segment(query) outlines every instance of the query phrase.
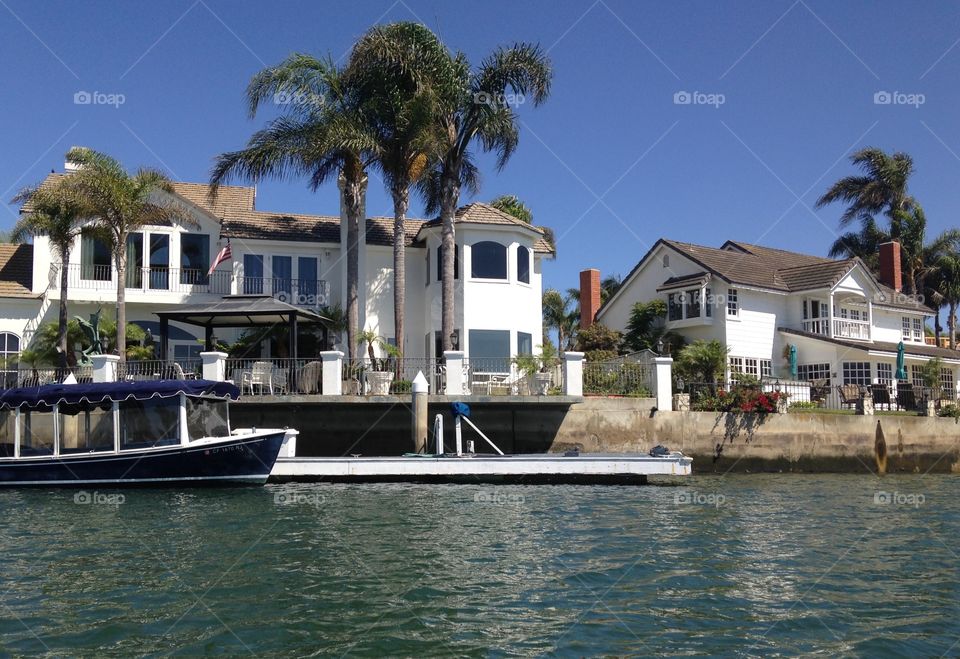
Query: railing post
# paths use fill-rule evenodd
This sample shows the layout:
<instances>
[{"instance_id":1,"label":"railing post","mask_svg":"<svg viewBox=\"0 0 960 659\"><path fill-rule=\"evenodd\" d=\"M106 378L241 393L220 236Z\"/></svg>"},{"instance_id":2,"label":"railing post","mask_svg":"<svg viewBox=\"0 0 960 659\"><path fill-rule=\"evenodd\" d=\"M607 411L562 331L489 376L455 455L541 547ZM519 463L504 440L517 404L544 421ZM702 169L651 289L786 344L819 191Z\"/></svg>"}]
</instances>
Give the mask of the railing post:
<instances>
[{"instance_id":1,"label":"railing post","mask_svg":"<svg viewBox=\"0 0 960 659\"><path fill-rule=\"evenodd\" d=\"M462 396L464 391L463 371L464 355L464 351L444 351L446 377L445 394L449 396Z\"/></svg>"},{"instance_id":2,"label":"railing post","mask_svg":"<svg viewBox=\"0 0 960 659\"><path fill-rule=\"evenodd\" d=\"M101 354L91 356L93 371L93 382L98 383L114 382L117 381L117 369L120 357L116 355Z\"/></svg>"},{"instance_id":3,"label":"railing post","mask_svg":"<svg viewBox=\"0 0 960 659\"><path fill-rule=\"evenodd\" d=\"M653 361L655 369L655 392L658 411L672 411L672 367L673 359L670 357L654 357Z\"/></svg>"},{"instance_id":4,"label":"railing post","mask_svg":"<svg viewBox=\"0 0 960 659\"><path fill-rule=\"evenodd\" d=\"M321 351L320 355L322 363L322 387L321 391L322 395L342 395L342 362L344 353L340 351Z\"/></svg>"},{"instance_id":5,"label":"railing post","mask_svg":"<svg viewBox=\"0 0 960 659\"><path fill-rule=\"evenodd\" d=\"M226 381L226 365L227 353L216 351L202 352L200 354L202 362L202 375L203 379L213 381Z\"/></svg>"},{"instance_id":6,"label":"railing post","mask_svg":"<svg viewBox=\"0 0 960 659\"><path fill-rule=\"evenodd\" d=\"M568 351L564 353L563 372L564 394L568 396L583 396L583 373L584 353Z\"/></svg>"}]
</instances>

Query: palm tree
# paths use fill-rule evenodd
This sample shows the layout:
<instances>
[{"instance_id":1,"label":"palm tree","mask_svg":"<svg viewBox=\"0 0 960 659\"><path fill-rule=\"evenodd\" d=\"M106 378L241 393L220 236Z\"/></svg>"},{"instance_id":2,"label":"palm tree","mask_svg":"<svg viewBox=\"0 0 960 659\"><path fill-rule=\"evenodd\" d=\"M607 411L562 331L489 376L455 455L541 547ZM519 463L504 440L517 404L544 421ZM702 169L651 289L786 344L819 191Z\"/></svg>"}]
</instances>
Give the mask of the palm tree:
<instances>
[{"instance_id":1,"label":"palm tree","mask_svg":"<svg viewBox=\"0 0 960 659\"><path fill-rule=\"evenodd\" d=\"M157 200L155 192L174 193L169 179L159 171L143 167L131 176L116 159L88 148L74 147L66 153L66 160L79 168L64 180L74 194L82 198L94 221L94 227L106 241L113 257L117 280L116 312L117 334L116 350L122 363L126 360L126 340L127 328L125 306L125 296L128 236L145 225L162 223L172 217L193 223L182 206Z\"/></svg>"},{"instance_id":2,"label":"palm tree","mask_svg":"<svg viewBox=\"0 0 960 659\"><path fill-rule=\"evenodd\" d=\"M375 137L377 164L384 176L386 186L391 195L394 213L393 250L393 282L395 335L397 347L402 357L404 348L406 215L409 207L410 189L431 165L428 154L436 153L437 145L434 115L435 102L433 86L428 74L436 68L434 64L447 57L446 51L430 30L418 23L400 22L373 28L360 39L352 50L348 70L351 83L355 85L371 120Z\"/></svg>"},{"instance_id":3,"label":"palm tree","mask_svg":"<svg viewBox=\"0 0 960 659\"><path fill-rule=\"evenodd\" d=\"M56 179L49 185L26 188L17 194L11 202L26 204L27 213L22 215L10 233L12 242L22 243L33 237L44 235L48 237L54 258L60 262L60 291L58 325L56 341L56 349L59 355L59 365L65 368L68 364L67 336L68 322L68 285L70 250L75 238L80 234L82 222L91 216L92 212L84 198L78 195L67 183L66 179Z\"/></svg>"},{"instance_id":4,"label":"palm tree","mask_svg":"<svg viewBox=\"0 0 960 659\"><path fill-rule=\"evenodd\" d=\"M632 351L651 350L656 351L660 342L671 348L679 342L679 337L665 329L667 310L666 302L660 298L646 302L637 302L632 306L624 337L625 346Z\"/></svg>"},{"instance_id":5,"label":"palm tree","mask_svg":"<svg viewBox=\"0 0 960 659\"><path fill-rule=\"evenodd\" d=\"M957 309L960 304L960 251L954 249L943 253L936 262L935 269L935 282L934 286L948 307L948 314L947 323L949 335L949 344L951 349L956 349L957 313Z\"/></svg>"},{"instance_id":6,"label":"palm tree","mask_svg":"<svg viewBox=\"0 0 960 659\"><path fill-rule=\"evenodd\" d=\"M543 293L542 302L543 325L546 331L556 330L558 335L557 348L562 351L570 349L573 343L579 318L579 306L574 304L575 300L569 293L565 296L559 291L555 289L549 289Z\"/></svg>"},{"instance_id":7,"label":"palm tree","mask_svg":"<svg viewBox=\"0 0 960 659\"><path fill-rule=\"evenodd\" d=\"M478 171L471 158L470 148L477 142L483 150L496 152L498 159L498 170L503 168L516 148L519 138L519 119L508 101L508 94L517 98L531 98L535 106L541 104L549 94L552 75L550 62L538 45L520 43L513 46L497 48L474 72L462 52L445 60L435 72L437 98L436 117L438 131L443 140L434 169L420 183L428 213L439 212L442 225L441 235L442 251L441 271L442 287L442 346L445 351L451 349L454 333L454 279L455 235L454 222L461 189L475 193L479 187Z\"/></svg>"},{"instance_id":8,"label":"palm tree","mask_svg":"<svg viewBox=\"0 0 960 659\"><path fill-rule=\"evenodd\" d=\"M532 224L533 220L533 213L516 195L502 195L490 202L490 205L528 224Z\"/></svg>"},{"instance_id":9,"label":"palm tree","mask_svg":"<svg viewBox=\"0 0 960 659\"><path fill-rule=\"evenodd\" d=\"M359 230L364 218L368 168L374 160L376 142L356 92L331 58L321 60L309 55L294 53L278 65L255 74L246 91L250 117L254 117L268 98L286 100L282 116L274 119L249 139L246 149L218 155L211 176L211 191L214 195L217 187L235 176L254 182L270 177L283 179L307 175L314 190L335 176L338 182L342 213L347 223L347 345L350 359L355 357L359 324L358 288L359 284Z\"/></svg>"}]
</instances>

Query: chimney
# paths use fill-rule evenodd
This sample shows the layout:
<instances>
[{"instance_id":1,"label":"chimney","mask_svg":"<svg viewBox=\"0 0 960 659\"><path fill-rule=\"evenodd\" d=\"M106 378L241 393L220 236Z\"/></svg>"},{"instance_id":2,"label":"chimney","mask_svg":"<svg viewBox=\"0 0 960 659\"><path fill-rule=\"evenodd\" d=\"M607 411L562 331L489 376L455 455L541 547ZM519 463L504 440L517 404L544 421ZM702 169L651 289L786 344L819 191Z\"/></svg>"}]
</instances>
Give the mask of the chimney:
<instances>
[{"instance_id":1,"label":"chimney","mask_svg":"<svg viewBox=\"0 0 960 659\"><path fill-rule=\"evenodd\" d=\"M897 292L902 291L901 254L901 248L899 242L894 241L884 243L879 246L879 267L880 281L884 284L892 288Z\"/></svg>"},{"instance_id":2,"label":"chimney","mask_svg":"<svg viewBox=\"0 0 960 659\"><path fill-rule=\"evenodd\" d=\"M587 269L580 272L580 328L585 329L589 327L593 324L596 314L600 307L601 300L600 287L600 272L596 269Z\"/></svg>"}]
</instances>

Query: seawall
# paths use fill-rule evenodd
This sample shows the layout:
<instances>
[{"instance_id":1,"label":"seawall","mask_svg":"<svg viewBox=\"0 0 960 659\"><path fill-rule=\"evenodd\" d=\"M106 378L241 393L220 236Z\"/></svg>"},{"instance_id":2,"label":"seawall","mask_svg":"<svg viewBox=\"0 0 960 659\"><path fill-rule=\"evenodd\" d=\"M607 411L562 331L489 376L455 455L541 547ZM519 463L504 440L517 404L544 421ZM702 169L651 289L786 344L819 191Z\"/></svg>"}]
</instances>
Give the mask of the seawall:
<instances>
[{"instance_id":1,"label":"seawall","mask_svg":"<svg viewBox=\"0 0 960 659\"><path fill-rule=\"evenodd\" d=\"M757 415L702 412L654 412L654 400L633 398L505 397L468 398L474 423L506 453L558 452L577 448L586 452L645 452L658 443L693 456L695 472L793 471L798 472L947 472L960 471L960 424L954 419L891 415L863 416L836 414L797 413ZM412 449L410 400L405 397L251 397L232 406L233 426L294 427L301 431L297 454L304 456L337 455L399 455ZM430 396L429 415L444 414L446 447L450 450L454 444L450 404L456 398ZM464 440L474 440L477 451L487 451L484 441L465 427ZM878 422L882 439L878 441Z\"/></svg>"}]
</instances>

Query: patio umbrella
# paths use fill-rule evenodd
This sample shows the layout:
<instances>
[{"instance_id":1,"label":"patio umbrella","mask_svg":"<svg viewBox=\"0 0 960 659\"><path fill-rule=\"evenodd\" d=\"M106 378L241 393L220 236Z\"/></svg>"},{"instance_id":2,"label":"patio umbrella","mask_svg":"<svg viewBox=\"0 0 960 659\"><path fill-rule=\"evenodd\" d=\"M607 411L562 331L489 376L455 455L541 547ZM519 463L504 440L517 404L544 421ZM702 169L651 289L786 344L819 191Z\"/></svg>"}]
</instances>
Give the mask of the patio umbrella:
<instances>
[{"instance_id":1,"label":"patio umbrella","mask_svg":"<svg viewBox=\"0 0 960 659\"><path fill-rule=\"evenodd\" d=\"M896 379L901 380L907 380L907 374L905 366L905 348L903 342L900 341L897 348L896 371Z\"/></svg>"},{"instance_id":2,"label":"patio umbrella","mask_svg":"<svg viewBox=\"0 0 960 659\"><path fill-rule=\"evenodd\" d=\"M789 350L789 359L790 375L792 379L797 379L798 375L798 364L797 347L794 345L790 345Z\"/></svg>"}]
</instances>

